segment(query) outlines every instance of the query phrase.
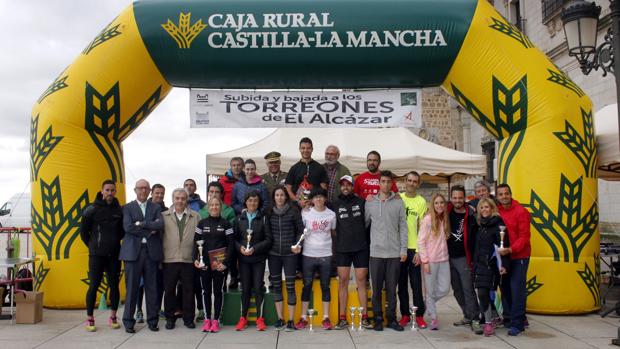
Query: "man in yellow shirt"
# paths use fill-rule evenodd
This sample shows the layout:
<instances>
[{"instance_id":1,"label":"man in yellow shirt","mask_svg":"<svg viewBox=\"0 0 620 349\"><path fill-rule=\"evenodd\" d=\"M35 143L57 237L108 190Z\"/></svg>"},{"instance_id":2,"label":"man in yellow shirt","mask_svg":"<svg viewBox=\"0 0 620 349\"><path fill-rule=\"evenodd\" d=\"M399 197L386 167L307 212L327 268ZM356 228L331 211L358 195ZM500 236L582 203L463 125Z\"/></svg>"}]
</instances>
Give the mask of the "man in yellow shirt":
<instances>
[{"instance_id":1,"label":"man in yellow shirt","mask_svg":"<svg viewBox=\"0 0 620 349\"><path fill-rule=\"evenodd\" d=\"M419 256L416 252L417 248L418 229L427 209L426 199L416 192L421 183L421 177L417 172L411 171L406 176L405 186L406 192L400 193L406 212L408 231L407 259L401 263L400 274L398 286L398 293L401 316L400 325L404 327L412 320L411 317L415 316L415 320L419 329L428 327L424 320L425 306L423 296L421 274L421 265ZM413 293L413 302L415 307L417 307L416 314L411 314L409 308L408 282L409 280Z\"/></svg>"}]
</instances>

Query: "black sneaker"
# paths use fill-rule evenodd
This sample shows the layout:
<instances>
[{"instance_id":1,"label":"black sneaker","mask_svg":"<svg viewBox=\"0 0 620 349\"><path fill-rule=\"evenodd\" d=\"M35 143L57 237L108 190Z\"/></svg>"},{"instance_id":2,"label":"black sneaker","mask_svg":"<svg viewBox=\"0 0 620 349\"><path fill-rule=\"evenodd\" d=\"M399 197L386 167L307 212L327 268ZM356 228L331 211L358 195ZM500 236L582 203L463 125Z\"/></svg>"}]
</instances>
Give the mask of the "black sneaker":
<instances>
[{"instance_id":1,"label":"black sneaker","mask_svg":"<svg viewBox=\"0 0 620 349\"><path fill-rule=\"evenodd\" d=\"M167 330L171 330L175 328L175 321L173 320L167 320L166 323L165 327Z\"/></svg>"},{"instance_id":2,"label":"black sneaker","mask_svg":"<svg viewBox=\"0 0 620 349\"><path fill-rule=\"evenodd\" d=\"M404 329L397 321L393 320L387 326L387 327L399 332L404 331Z\"/></svg>"},{"instance_id":3,"label":"black sneaker","mask_svg":"<svg viewBox=\"0 0 620 349\"><path fill-rule=\"evenodd\" d=\"M368 318L362 318L362 327L365 329L373 329L374 325L370 322Z\"/></svg>"},{"instance_id":4,"label":"black sneaker","mask_svg":"<svg viewBox=\"0 0 620 349\"><path fill-rule=\"evenodd\" d=\"M333 327L337 330L341 330L346 329L349 327L348 321L347 323L346 319L340 319L336 325Z\"/></svg>"},{"instance_id":5,"label":"black sneaker","mask_svg":"<svg viewBox=\"0 0 620 349\"><path fill-rule=\"evenodd\" d=\"M374 324L374 330L377 331L383 331L383 320L381 319L375 319Z\"/></svg>"},{"instance_id":6,"label":"black sneaker","mask_svg":"<svg viewBox=\"0 0 620 349\"><path fill-rule=\"evenodd\" d=\"M285 324L283 320L284 319L278 319L274 325L275 329L279 331L284 329L285 328Z\"/></svg>"},{"instance_id":7,"label":"black sneaker","mask_svg":"<svg viewBox=\"0 0 620 349\"><path fill-rule=\"evenodd\" d=\"M286 324L285 332L292 332L296 330L294 323L292 320L288 320Z\"/></svg>"},{"instance_id":8,"label":"black sneaker","mask_svg":"<svg viewBox=\"0 0 620 349\"><path fill-rule=\"evenodd\" d=\"M184 323L184 326L190 329L195 329L196 327L194 322L192 321Z\"/></svg>"}]
</instances>

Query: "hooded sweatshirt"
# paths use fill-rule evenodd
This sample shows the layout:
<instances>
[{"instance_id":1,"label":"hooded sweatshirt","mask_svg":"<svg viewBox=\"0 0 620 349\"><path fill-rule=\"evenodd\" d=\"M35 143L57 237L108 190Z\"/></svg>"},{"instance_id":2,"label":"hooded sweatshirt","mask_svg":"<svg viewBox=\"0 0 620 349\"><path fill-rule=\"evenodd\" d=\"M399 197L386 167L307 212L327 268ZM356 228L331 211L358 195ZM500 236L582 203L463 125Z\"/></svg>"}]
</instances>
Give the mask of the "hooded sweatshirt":
<instances>
[{"instance_id":1,"label":"hooded sweatshirt","mask_svg":"<svg viewBox=\"0 0 620 349\"><path fill-rule=\"evenodd\" d=\"M120 250L121 241L124 236L122 208L115 197L110 205L103 198L102 193L97 193L95 201L84 210L80 226L80 236L83 242L88 248L90 256L108 256L117 257Z\"/></svg>"},{"instance_id":2,"label":"hooded sweatshirt","mask_svg":"<svg viewBox=\"0 0 620 349\"><path fill-rule=\"evenodd\" d=\"M405 210L402 200L396 198L396 194L391 192L389 197L384 200L380 199L380 194L372 196L372 200L365 203L365 214L366 226L371 225L370 240L370 256L377 258L398 258L402 255L407 255L408 231Z\"/></svg>"},{"instance_id":3,"label":"hooded sweatshirt","mask_svg":"<svg viewBox=\"0 0 620 349\"><path fill-rule=\"evenodd\" d=\"M232 204L232 194L233 188L235 184L238 180L234 176L231 169L229 169L224 176L220 177L219 182L224 187L223 196L223 200L226 205L231 206ZM240 178L245 177L242 172Z\"/></svg>"}]
</instances>

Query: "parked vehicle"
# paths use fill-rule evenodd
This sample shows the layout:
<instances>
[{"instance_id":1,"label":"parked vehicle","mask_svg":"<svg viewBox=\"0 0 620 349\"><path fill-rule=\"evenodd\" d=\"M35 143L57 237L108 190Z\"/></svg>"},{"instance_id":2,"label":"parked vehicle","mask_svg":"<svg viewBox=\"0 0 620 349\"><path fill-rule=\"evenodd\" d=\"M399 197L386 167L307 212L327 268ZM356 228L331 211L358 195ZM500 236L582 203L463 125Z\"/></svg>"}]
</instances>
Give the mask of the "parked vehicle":
<instances>
[{"instance_id":1,"label":"parked vehicle","mask_svg":"<svg viewBox=\"0 0 620 349\"><path fill-rule=\"evenodd\" d=\"M31 228L31 194L29 193L24 193L14 194L9 201L0 206L0 227L24 227Z\"/></svg>"}]
</instances>

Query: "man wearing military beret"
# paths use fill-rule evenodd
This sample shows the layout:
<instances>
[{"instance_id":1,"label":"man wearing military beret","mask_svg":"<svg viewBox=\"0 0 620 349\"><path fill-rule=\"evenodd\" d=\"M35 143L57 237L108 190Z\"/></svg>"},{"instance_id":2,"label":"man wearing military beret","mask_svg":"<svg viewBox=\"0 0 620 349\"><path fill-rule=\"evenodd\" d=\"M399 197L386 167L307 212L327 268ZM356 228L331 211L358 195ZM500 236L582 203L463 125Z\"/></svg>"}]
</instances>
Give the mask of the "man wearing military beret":
<instances>
[{"instance_id":1,"label":"man wearing military beret","mask_svg":"<svg viewBox=\"0 0 620 349\"><path fill-rule=\"evenodd\" d=\"M286 178L288 173L281 171L281 159L280 161L281 154L276 151L272 151L265 155L264 158L266 161L268 172L260 176L261 177L268 190L270 198L274 189L278 185L284 185Z\"/></svg>"}]
</instances>

